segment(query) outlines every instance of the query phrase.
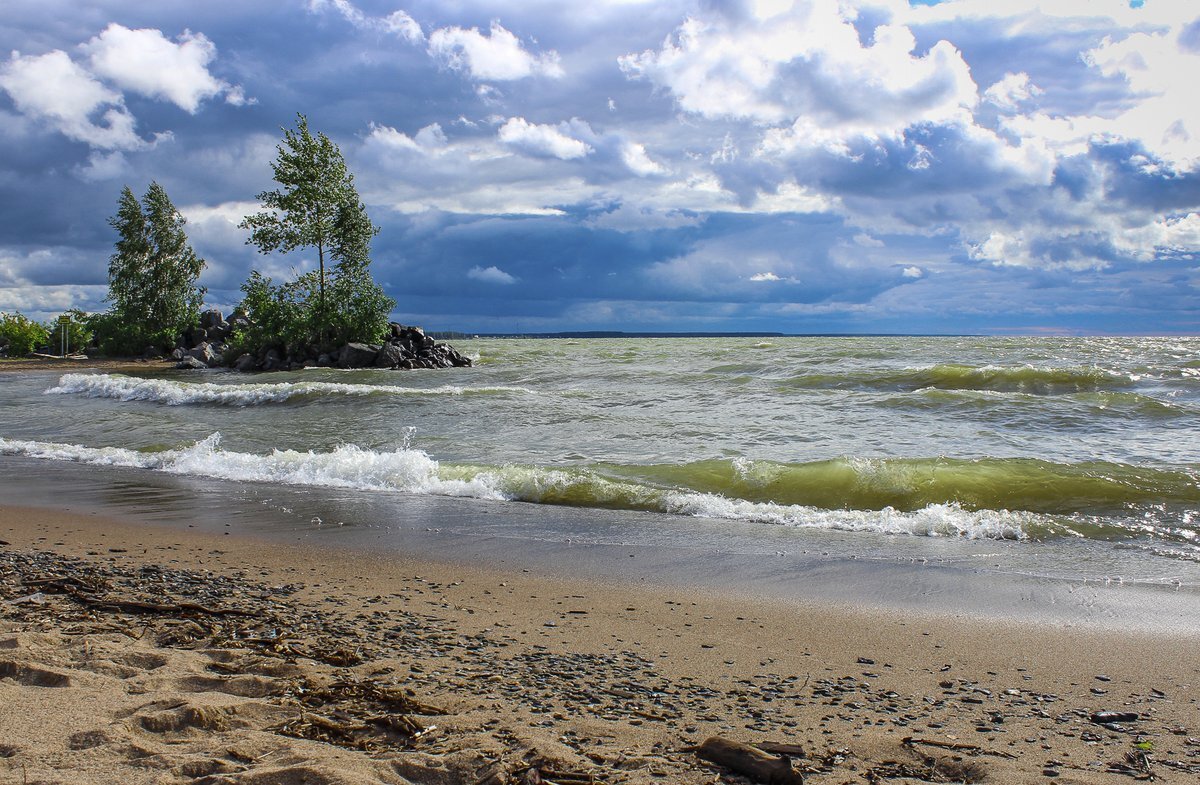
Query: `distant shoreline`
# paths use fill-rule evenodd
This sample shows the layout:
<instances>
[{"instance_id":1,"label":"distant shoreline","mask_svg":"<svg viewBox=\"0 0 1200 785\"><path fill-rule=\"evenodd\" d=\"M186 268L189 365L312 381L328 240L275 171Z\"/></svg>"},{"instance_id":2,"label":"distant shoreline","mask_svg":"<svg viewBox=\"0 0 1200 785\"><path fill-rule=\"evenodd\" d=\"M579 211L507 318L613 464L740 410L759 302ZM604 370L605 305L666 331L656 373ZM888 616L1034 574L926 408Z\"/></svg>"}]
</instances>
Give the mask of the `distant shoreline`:
<instances>
[{"instance_id":1,"label":"distant shoreline","mask_svg":"<svg viewBox=\"0 0 1200 785\"><path fill-rule=\"evenodd\" d=\"M501 339L588 339L695 338L864 338L892 337L901 338L924 337L985 337L977 334L915 334L893 333L802 333L715 331L677 332L574 331L535 333L469 333L450 331L429 331L430 336L440 340Z\"/></svg>"}]
</instances>

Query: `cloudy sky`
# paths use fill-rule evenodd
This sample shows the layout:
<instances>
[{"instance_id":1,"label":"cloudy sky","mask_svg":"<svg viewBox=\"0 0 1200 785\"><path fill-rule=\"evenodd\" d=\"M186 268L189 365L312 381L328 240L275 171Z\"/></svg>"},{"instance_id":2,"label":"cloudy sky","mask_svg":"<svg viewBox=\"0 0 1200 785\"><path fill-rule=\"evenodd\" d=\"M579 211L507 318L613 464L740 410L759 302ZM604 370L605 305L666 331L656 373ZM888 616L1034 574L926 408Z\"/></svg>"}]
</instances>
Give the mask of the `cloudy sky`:
<instances>
[{"instance_id":1,"label":"cloudy sky","mask_svg":"<svg viewBox=\"0 0 1200 785\"><path fill-rule=\"evenodd\" d=\"M719 330L806 332L1199 333L1200 321L1200 6L1190 0L953 0L937 3L896 0L521 0L162 0L5 0L0 27L0 309L47 318L71 306L102 310L114 233L107 223L124 184L141 194L156 179L185 214L192 243L207 262L208 302L228 310L252 267L278 278L314 265L312 253L258 256L237 225L271 181L275 145L300 112L341 147L380 234L374 246L374 273L398 302L395 318L431 328L474 331Z\"/></svg>"}]
</instances>

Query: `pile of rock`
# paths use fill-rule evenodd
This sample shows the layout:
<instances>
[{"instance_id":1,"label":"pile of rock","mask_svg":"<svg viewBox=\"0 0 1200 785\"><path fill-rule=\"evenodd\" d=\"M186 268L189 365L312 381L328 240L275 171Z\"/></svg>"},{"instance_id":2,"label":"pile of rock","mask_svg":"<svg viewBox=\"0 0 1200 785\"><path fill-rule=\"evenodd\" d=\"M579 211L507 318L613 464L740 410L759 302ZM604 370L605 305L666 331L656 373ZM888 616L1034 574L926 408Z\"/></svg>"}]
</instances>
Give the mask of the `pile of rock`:
<instances>
[{"instance_id":1,"label":"pile of rock","mask_svg":"<svg viewBox=\"0 0 1200 785\"><path fill-rule=\"evenodd\" d=\"M220 310L211 309L200 314L198 325L177 336L176 347L170 355L172 359L177 361L177 367L199 369L223 365L225 361L224 355L228 339L237 328L248 327L251 323L248 317L241 311L236 311L226 320Z\"/></svg>"},{"instance_id":2,"label":"pile of rock","mask_svg":"<svg viewBox=\"0 0 1200 785\"><path fill-rule=\"evenodd\" d=\"M226 320L219 310L213 309L202 313L198 326L181 335L171 356L179 368L200 369L227 364L234 369L245 372L260 371L295 370L306 367L369 368L398 369L471 367L472 361L447 344L435 341L419 327L390 323L387 341L381 344L349 343L335 350L312 357L287 354L276 348L265 349L257 355L245 353L233 358L227 357L227 341L236 328L252 326L249 317L237 310Z\"/></svg>"}]
</instances>

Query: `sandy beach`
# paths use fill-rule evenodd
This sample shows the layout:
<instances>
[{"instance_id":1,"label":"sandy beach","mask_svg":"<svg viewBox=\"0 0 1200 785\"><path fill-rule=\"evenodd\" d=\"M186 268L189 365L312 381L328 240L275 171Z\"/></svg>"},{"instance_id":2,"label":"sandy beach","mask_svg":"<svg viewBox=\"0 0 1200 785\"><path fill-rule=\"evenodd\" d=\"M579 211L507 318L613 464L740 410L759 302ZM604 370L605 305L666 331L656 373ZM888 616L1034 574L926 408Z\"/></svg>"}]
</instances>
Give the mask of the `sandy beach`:
<instances>
[{"instance_id":1,"label":"sandy beach","mask_svg":"<svg viewBox=\"0 0 1200 785\"><path fill-rule=\"evenodd\" d=\"M736 782L728 767L704 761L695 748L711 736L785 752L805 782L1124 782L1133 777L1188 782L1200 772L1195 636L1138 634L805 604L677 587L632 586L406 560L398 556L297 546L122 522L85 511L6 506L0 517L0 782L277 783Z\"/></svg>"}]
</instances>

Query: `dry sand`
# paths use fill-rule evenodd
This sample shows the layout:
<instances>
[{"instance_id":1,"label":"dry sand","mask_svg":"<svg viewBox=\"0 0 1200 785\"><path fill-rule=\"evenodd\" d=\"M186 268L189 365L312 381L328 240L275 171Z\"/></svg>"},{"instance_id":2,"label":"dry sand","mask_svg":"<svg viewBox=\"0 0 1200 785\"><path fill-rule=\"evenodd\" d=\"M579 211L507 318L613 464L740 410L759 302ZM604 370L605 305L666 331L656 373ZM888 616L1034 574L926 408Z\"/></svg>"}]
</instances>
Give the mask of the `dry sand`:
<instances>
[{"instance_id":1,"label":"dry sand","mask_svg":"<svg viewBox=\"0 0 1200 785\"><path fill-rule=\"evenodd\" d=\"M94 370L112 373L135 373L149 370L173 368L175 363L153 359L117 358L53 357L41 355L36 357L18 358L0 358L0 372L41 371L59 371Z\"/></svg>"},{"instance_id":2,"label":"dry sand","mask_svg":"<svg viewBox=\"0 0 1200 785\"><path fill-rule=\"evenodd\" d=\"M1172 637L787 603L680 588L645 588L408 561L387 555L309 548L124 523L84 512L8 507L0 516L0 783L507 783L511 782L704 783L743 781L688 749L714 735L749 744L791 744L792 764L808 783L1030 782L1119 783L1150 776L1165 782L1200 782L1200 630ZM1106 726L1092 719L1101 710L1137 714Z\"/></svg>"}]
</instances>

